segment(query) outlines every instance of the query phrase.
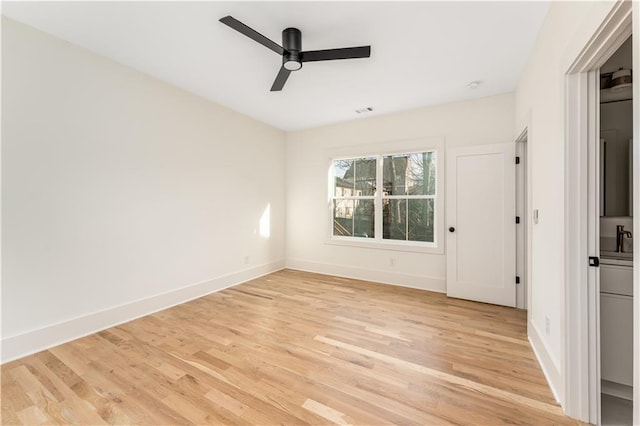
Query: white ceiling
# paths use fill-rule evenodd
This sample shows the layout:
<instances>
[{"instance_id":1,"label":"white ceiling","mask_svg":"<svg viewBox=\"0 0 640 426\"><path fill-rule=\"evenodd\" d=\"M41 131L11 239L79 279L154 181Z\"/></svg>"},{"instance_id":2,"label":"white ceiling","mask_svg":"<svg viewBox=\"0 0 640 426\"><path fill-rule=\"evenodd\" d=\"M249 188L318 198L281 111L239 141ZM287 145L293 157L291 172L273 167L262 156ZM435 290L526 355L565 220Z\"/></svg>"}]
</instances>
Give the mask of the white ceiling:
<instances>
[{"instance_id":1,"label":"white ceiling","mask_svg":"<svg viewBox=\"0 0 640 426\"><path fill-rule=\"evenodd\" d=\"M100 54L218 103L284 130L297 130L363 117L355 113L356 109L370 106L375 109L368 116L508 92L515 89L550 2L473 2L2 2L2 14ZM281 45L281 30L289 26L301 29L303 50L372 45L371 58L305 64L302 70L292 73L282 92L269 92L281 63L279 55L218 22L225 15L231 15ZM473 91L465 86L476 79L484 83Z\"/></svg>"}]
</instances>

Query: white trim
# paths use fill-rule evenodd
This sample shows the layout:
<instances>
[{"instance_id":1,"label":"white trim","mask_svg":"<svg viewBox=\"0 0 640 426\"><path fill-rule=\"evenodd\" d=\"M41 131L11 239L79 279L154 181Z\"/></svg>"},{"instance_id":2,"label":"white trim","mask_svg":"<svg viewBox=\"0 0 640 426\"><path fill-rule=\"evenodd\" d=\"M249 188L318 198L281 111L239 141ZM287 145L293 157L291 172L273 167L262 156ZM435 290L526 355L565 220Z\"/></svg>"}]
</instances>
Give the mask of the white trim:
<instances>
[{"instance_id":1,"label":"white trim","mask_svg":"<svg viewBox=\"0 0 640 426\"><path fill-rule=\"evenodd\" d=\"M588 374L589 368L588 305L588 290L580 288L587 282L588 267L587 214L587 148L586 144L587 134L586 123L581 120L580 111L587 109L587 101L577 94L587 92L587 79L586 74L569 75L567 81L567 141L565 145L565 264L566 285L565 290L565 327L562 331L565 350L563 363L565 374L565 385L567 393L565 397L566 413L586 422L590 419L589 409L590 389Z\"/></svg>"},{"instance_id":2,"label":"white trim","mask_svg":"<svg viewBox=\"0 0 640 426\"><path fill-rule=\"evenodd\" d=\"M446 279L440 278L421 276L378 270L367 268L362 268L345 265L340 265L316 262L299 259L287 259L285 268L297 270L341 277L375 282L430 291L442 293L446 293Z\"/></svg>"},{"instance_id":3,"label":"white trim","mask_svg":"<svg viewBox=\"0 0 640 426\"><path fill-rule=\"evenodd\" d=\"M530 168L528 164L528 128L526 127L515 141L516 147L516 155L520 157L519 166L516 166L516 215L520 217L520 223L516 228L516 273L520 278L520 283L516 288L516 307L520 309L528 309L529 304L528 299L528 290L529 286L528 271L530 265L528 262L528 253L530 252L528 234L529 236L529 222L527 213L529 208L528 197L529 192L528 187L528 175Z\"/></svg>"},{"instance_id":4,"label":"white trim","mask_svg":"<svg viewBox=\"0 0 640 426\"><path fill-rule=\"evenodd\" d=\"M526 198L524 202L525 242L526 242L525 255L525 274L526 292L525 301L526 299L527 323L532 320L532 276L533 254L532 243L533 245L533 227L534 223L533 218L533 192L532 188L533 182L532 149L533 132L532 127L531 110L526 115L522 129L519 133L516 143L522 139L526 139L525 148L525 186Z\"/></svg>"},{"instance_id":5,"label":"white trim","mask_svg":"<svg viewBox=\"0 0 640 426\"><path fill-rule=\"evenodd\" d=\"M601 68L606 62L622 45L629 37L632 33L632 2L624 0L617 0L617 4L613 6L608 15L569 68L566 74L572 74L584 72Z\"/></svg>"},{"instance_id":6,"label":"white trim","mask_svg":"<svg viewBox=\"0 0 640 426\"><path fill-rule=\"evenodd\" d=\"M276 261L190 285L182 288L97 312L33 330L17 335L2 338L2 364L94 333L153 313L248 281L284 268L284 260Z\"/></svg>"},{"instance_id":7,"label":"white trim","mask_svg":"<svg viewBox=\"0 0 640 426\"><path fill-rule=\"evenodd\" d=\"M533 322L529 321L528 324L528 339L531 346L556 401L562 405L562 401L559 396L560 395L559 390L562 385L562 377L558 368L557 364L554 360L544 344L544 341L540 338L540 334Z\"/></svg>"},{"instance_id":8,"label":"white trim","mask_svg":"<svg viewBox=\"0 0 640 426\"><path fill-rule=\"evenodd\" d=\"M581 322L588 323L588 311L587 292L577 288L586 282L587 268L587 182L587 148L580 142L587 138L586 124L580 122L578 111L586 108L584 99L568 99L566 108L567 122L567 137L565 145L565 237L564 251L566 284L565 291L564 327L561 331L564 344L563 357L566 391L565 412L586 422L590 419L588 399L589 383L588 375L589 355L587 348L589 344L588 337L584 331L585 327L580 327L581 333L572 333ZM567 93L586 91L586 75L572 75L567 78ZM574 134L575 142L570 138Z\"/></svg>"},{"instance_id":9,"label":"white trim","mask_svg":"<svg viewBox=\"0 0 640 426\"><path fill-rule=\"evenodd\" d=\"M633 181L636 183L633 188L633 215L634 219L633 232L635 236L633 249L635 253L640 253L640 207L640 164L640 86L636 77L636 82L633 86L633 111L635 111L633 125ZM634 331L634 367L633 397L633 424L640 425L640 261L636 258L633 268L633 289L635 295L634 300ZM632 53L633 59L632 68L640 71L640 1L633 1L633 18Z\"/></svg>"},{"instance_id":10,"label":"white trim","mask_svg":"<svg viewBox=\"0 0 640 426\"><path fill-rule=\"evenodd\" d=\"M587 200L587 248L588 256L600 256L600 217L599 196L594 196L601 191L599 186L600 154L600 105L599 98L600 72L599 69L587 72L587 109L588 117L586 122L587 137L586 141L587 149L587 171L586 180ZM587 266L587 275L588 295L587 300L588 312L589 372L595 376L587 376L591 395L590 402L590 420L597 424L601 424L601 368L600 309L600 268L596 268ZM597 377L597 380L593 380L589 377ZM565 358L566 363L570 361Z\"/></svg>"}]
</instances>

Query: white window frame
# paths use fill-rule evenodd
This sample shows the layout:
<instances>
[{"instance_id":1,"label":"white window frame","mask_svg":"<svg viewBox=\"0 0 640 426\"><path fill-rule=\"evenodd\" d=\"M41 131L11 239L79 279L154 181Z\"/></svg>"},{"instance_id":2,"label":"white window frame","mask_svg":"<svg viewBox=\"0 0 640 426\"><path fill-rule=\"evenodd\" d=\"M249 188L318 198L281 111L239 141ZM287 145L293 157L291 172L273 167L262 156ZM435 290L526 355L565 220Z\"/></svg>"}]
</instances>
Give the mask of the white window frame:
<instances>
[{"instance_id":1,"label":"white window frame","mask_svg":"<svg viewBox=\"0 0 640 426\"><path fill-rule=\"evenodd\" d=\"M425 138L419 139L368 145L339 148L328 151L328 181L327 212L326 216L327 244L366 248L439 254L444 254L444 184L443 180L445 159L444 144L444 138ZM378 188L374 197L365 197L374 199L374 226L375 234L374 238L348 236L333 236L333 223L334 175L333 162L337 160L364 158L377 158L376 179L378 183L382 182L383 164L382 158L391 155L426 152L436 151L436 192L434 196L419 196L403 195L383 197ZM429 242L383 239L383 198L394 199L433 198L435 203L434 214L434 242Z\"/></svg>"}]
</instances>

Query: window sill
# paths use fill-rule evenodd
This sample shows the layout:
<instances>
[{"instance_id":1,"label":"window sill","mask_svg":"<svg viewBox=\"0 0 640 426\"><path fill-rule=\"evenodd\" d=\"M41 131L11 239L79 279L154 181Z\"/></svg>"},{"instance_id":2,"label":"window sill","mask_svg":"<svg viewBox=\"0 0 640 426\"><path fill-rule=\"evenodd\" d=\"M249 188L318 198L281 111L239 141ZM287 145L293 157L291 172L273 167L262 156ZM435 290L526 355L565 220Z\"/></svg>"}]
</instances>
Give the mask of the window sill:
<instances>
[{"instance_id":1,"label":"window sill","mask_svg":"<svg viewBox=\"0 0 640 426\"><path fill-rule=\"evenodd\" d=\"M332 245L345 246L370 249L385 250L409 252L444 255L444 247L428 247L416 244L406 243L394 241L374 241L365 238L359 239L348 239L328 238L325 242L325 244Z\"/></svg>"}]
</instances>

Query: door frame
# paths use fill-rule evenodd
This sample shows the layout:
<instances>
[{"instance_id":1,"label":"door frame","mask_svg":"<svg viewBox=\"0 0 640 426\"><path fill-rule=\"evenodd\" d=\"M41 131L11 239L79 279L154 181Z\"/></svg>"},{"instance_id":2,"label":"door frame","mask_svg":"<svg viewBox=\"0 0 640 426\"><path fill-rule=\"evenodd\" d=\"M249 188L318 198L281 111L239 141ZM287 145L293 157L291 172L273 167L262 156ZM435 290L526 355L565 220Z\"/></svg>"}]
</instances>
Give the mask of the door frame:
<instances>
[{"instance_id":1,"label":"door frame","mask_svg":"<svg viewBox=\"0 0 640 426\"><path fill-rule=\"evenodd\" d=\"M529 193L529 174L530 167L528 163L529 159L528 150L528 126L516 140L516 154L520 159L519 165L516 166L516 215L520 217L520 223L517 227L516 232L516 273L520 278L520 283L516 288L516 308L529 310L529 269L530 265L529 258L530 249L529 244L530 239L529 232L529 223L528 214L530 202L528 197Z\"/></svg>"},{"instance_id":2,"label":"door frame","mask_svg":"<svg viewBox=\"0 0 640 426\"><path fill-rule=\"evenodd\" d=\"M599 320L599 270L588 265L588 256L599 256L599 243L598 238L599 218L598 201L591 189L597 185L597 156L599 149L599 124L597 120L599 104L599 69L632 33L633 24L633 60L634 68L638 69L640 35L639 20L632 21L632 8L636 17L640 12L639 2L618 1L597 31L570 67L566 75L565 112L567 131L565 142L565 244L565 306L564 313L562 370L564 374L565 402L564 407L567 414L581 420L599 424ZM638 181L639 156L637 152L640 145L640 121L634 113L634 180ZM640 374L634 374L634 424L640 423ZM638 372L640 365L640 333L634 333L634 371ZM634 294L640 296L640 262L634 262ZM640 331L640 297L634 297L634 327ZM633 111L640 111L640 85L634 84ZM634 216L640 219L640 210L636 201ZM634 240L634 252L640 250L639 239ZM634 220L634 232L638 232L638 220ZM639 185L635 185L634 195L638 194Z\"/></svg>"}]
</instances>

